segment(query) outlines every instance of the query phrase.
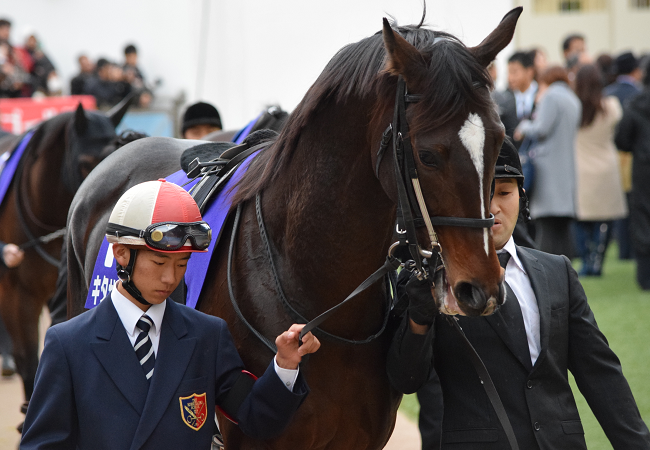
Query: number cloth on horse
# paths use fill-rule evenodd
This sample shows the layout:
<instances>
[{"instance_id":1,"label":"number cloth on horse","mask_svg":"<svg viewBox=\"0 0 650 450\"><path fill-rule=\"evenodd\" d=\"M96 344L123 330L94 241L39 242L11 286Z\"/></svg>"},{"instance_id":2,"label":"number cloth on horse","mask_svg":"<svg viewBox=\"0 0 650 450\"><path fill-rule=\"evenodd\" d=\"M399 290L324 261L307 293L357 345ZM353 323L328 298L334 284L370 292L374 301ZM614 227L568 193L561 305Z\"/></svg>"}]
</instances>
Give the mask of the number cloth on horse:
<instances>
[{"instance_id":1,"label":"number cloth on horse","mask_svg":"<svg viewBox=\"0 0 650 450\"><path fill-rule=\"evenodd\" d=\"M7 191L13 180L17 168L26 148L29 143L31 138L37 129L32 129L24 135L17 147L10 153L8 155L3 161L4 167L0 168L1 172L0 175L0 203L1 205Z\"/></svg>"}]
</instances>

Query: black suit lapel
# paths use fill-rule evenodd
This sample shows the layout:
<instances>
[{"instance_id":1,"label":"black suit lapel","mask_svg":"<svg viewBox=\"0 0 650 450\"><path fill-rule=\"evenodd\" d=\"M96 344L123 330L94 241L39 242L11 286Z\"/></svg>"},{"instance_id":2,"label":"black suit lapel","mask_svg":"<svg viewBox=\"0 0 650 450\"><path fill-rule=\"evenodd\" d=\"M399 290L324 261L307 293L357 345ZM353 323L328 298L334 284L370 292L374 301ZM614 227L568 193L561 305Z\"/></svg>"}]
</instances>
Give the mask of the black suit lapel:
<instances>
[{"instance_id":1,"label":"black suit lapel","mask_svg":"<svg viewBox=\"0 0 650 450\"><path fill-rule=\"evenodd\" d=\"M486 317L488 322L527 371L531 370L532 366L525 328L520 313L516 315L516 310L517 306L512 303L518 301L509 286L506 285L506 289L507 295L505 304L500 307L498 311L491 315Z\"/></svg>"},{"instance_id":2,"label":"black suit lapel","mask_svg":"<svg viewBox=\"0 0 650 450\"><path fill-rule=\"evenodd\" d=\"M119 390L138 413L142 414L147 394L148 384L144 374L122 323L113 304L109 294L97 307L97 313L95 320L96 339L89 344L103 367Z\"/></svg>"},{"instance_id":3,"label":"black suit lapel","mask_svg":"<svg viewBox=\"0 0 650 450\"><path fill-rule=\"evenodd\" d=\"M544 268L534 256L523 247L517 246L517 253L526 271L536 298L540 317L540 354L536 361L535 366L539 365L542 360L546 357L546 352L548 345L550 329L551 305L548 300L550 293L549 281Z\"/></svg>"},{"instance_id":4,"label":"black suit lapel","mask_svg":"<svg viewBox=\"0 0 650 450\"><path fill-rule=\"evenodd\" d=\"M183 317L178 309L186 306L178 306L168 299L163 320L158 352L151 384L142 415L132 443L131 450L135 450L141 448L149 437L167 410L170 401L179 402L173 397L182 379L193 353L196 342L196 338L184 338L188 332ZM180 406L178 419L180 424L181 419Z\"/></svg>"}]
</instances>

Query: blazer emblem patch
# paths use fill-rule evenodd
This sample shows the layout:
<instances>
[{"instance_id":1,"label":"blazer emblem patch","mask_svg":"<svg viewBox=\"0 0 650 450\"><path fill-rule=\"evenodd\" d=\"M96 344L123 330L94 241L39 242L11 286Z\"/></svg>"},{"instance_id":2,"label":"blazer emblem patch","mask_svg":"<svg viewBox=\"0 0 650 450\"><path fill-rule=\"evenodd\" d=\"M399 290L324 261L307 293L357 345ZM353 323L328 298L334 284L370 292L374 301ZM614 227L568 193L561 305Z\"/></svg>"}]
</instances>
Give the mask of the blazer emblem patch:
<instances>
[{"instance_id":1,"label":"blazer emblem patch","mask_svg":"<svg viewBox=\"0 0 650 450\"><path fill-rule=\"evenodd\" d=\"M196 431L198 431L204 424L207 418L207 410L206 393L198 395L196 394L186 397L180 397L179 400L182 419L187 426Z\"/></svg>"}]
</instances>

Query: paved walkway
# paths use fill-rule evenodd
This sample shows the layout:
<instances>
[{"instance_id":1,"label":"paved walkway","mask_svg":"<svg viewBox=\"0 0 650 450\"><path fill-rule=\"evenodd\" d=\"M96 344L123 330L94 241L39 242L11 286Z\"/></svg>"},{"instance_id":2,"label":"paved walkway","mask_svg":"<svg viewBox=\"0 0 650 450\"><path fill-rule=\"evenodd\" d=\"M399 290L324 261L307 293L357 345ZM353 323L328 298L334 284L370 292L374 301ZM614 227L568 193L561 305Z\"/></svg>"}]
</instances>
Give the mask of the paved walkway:
<instances>
[{"instance_id":1,"label":"paved walkway","mask_svg":"<svg viewBox=\"0 0 650 450\"><path fill-rule=\"evenodd\" d=\"M23 387L17 374L12 377L0 379L0 450L12 450L18 448L19 440L19 435L15 428L24 418L20 411L20 406L23 401ZM385 450L420 450L420 439L417 426L403 415L398 414L396 426L393 434ZM40 325L41 333L41 347L45 329L49 324L49 316L46 310L42 317Z\"/></svg>"}]
</instances>

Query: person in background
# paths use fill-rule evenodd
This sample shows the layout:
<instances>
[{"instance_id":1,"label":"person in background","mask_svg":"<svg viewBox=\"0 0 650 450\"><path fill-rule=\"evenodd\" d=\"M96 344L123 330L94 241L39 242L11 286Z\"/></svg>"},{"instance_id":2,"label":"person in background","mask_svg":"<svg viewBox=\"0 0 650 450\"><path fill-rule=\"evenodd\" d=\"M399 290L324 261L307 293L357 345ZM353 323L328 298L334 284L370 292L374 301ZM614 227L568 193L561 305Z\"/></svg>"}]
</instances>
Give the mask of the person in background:
<instances>
[{"instance_id":1,"label":"person in background","mask_svg":"<svg viewBox=\"0 0 650 450\"><path fill-rule=\"evenodd\" d=\"M565 67L567 71L567 77L569 80L569 84L573 85L577 71L581 65L591 63L591 59L587 52L585 37L580 34L571 34L565 38L562 44L563 55L565 62Z\"/></svg>"},{"instance_id":2,"label":"person in background","mask_svg":"<svg viewBox=\"0 0 650 450\"><path fill-rule=\"evenodd\" d=\"M642 72L635 56L630 52L624 52L616 57L614 65L615 71L617 75L616 81L610 85L605 89L604 94L617 97L622 107L626 106L629 100L637 95L641 92L640 83ZM615 225L615 233L619 246L619 259L624 260L632 259L634 255L633 248L631 244L629 216L616 221ZM631 174L632 168L632 157L631 153L620 152L619 156L621 175L626 198L629 204L629 197L632 186Z\"/></svg>"},{"instance_id":3,"label":"person in background","mask_svg":"<svg viewBox=\"0 0 650 450\"><path fill-rule=\"evenodd\" d=\"M30 73L32 76L32 85L34 90L49 96L56 95L61 95L62 91L62 85L55 68L53 64L43 51L40 43L35 34L30 33L25 42L25 48L32 62Z\"/></svg>"},{"instance_id":4,"label":"person in background","mask_svg":"<svg viewBox=\"0 0 650 450\"><path fill-rule=\"evenodd\" d=\"M505 128L506 135L510 136L511 138L519 121L517 116L515 96L511 90L508 88L501 91L495 89L491 91L491 96L495 103L496 103L499 116ZM487 67L495 86L497 81L497 68L494 61Z\"/></svg>"},{"instance_id":5,"label":"person in background","mask_svg":"<svg viewBox=\"0 0 650 450\"><path fill-rule=\"evenodd\" d=\"M150 104L152 100L151 90L146 87L144 77L138 66L138 55L136 47L132 44L128 44L124 50L125 62L122 67L125 82L129 83L132 91L138 93L137 105L142 108L147 108Z\"/></svg>"},{"instance_id":6,"label":"person in background","mask_svg":"<svg viewBox=\"0 0 650 450\"><path fill-rule=\"evenodd\" d=\"M616 77L614 63L614 59L611 55L607 54L602 54L597 57L595 64L600 71L604 87L607 87L616 81Z\"/></svg>"},{"instance_id":7,"label":"person in background","mask_svg":"<svg viewBox=\"0 0 650 450\"><path fill-rule=\"evenodd\" d=\"M533 57L535 72L535 81L538 82L541 75L548 67L548 62L546 52L540 47L531 49L531 53Z\"/></svg>"},{"instance_id":8,"label":"person in background","mask_svg":"<svg viewBox=\"0 0 650 450\"><path fill-rule=\"evenodd\" d=\"M222 124L218 110L211 104L203 102L198 102L188 107L185 112L183 117L181 133L184 139L191 139L198 140L211 133L222 129Z\"/></svg>"},{"instance_id":9,"label":"person in background","mask_svg":"<svg viewBox=\"0 0 650 450\"><path fill-rule=\"evenodd\" d=\"M0 356L2 356L2 368L1 373L2 377L11 377L15 372L16 368L12 353L13 353L13 346L11 338L6 328L2 317L0 317ZM0 255L2 256L0 260L0 265L7 269L11 269L20 265L24 258L24 251L14 244L8 242L7 244L0 242Z\"/></svg>"},{"instance_id":10,"label":"person in background","mask_svg":"<svg viewBox=\"0 0 650 450\"><path fill-rule=\"evenodd\" d=\"M650 291L650 147L650 67L646 64L643 82L644 88L642 92L636 96L631 98L624 108L623 116L616 131L615 142L618 149L624 152L628 152L633 156L632 171L632 188L629 196L630 224L631 238L635 252L637 282L642 289Z\"/></svg>"},{"instance_id":11,"label":"person in background","mask_svg":"<svg viewBox=\"0 0 650 450\"><path fill-rule=\"evenodd\" d=\"M576 141L577 197L576 212L577 218L576 241L578 253L582 259L581 276L601 276L604 257L610 238L613 221L627 216L627 207L621 182L617 152L614 143L614 134L615 128L622 115L622 110L618 99L612 96L603 97L603 84L600 70L594 65L584 65L577 72L575 83L575 90L582 106L582 118Z\"/></svg>"},{"instance_id":12,"label":"person in background","mask_svg":"<svg viewBox=\"0 0 650 450\"><path fill-rule=\"evenodd\" d=\"M11 41L11 23L8 19L0 18L0 97L16 98L17 97L28 97L32 95L31 79L29 72L29 58L24 49L12 46Z\"/></svg>"},{"instance_id":13,"label":"person in background","mask_svg":"<svg viewBox=\"0 0 650 450\"><path fill-rule=\"evenodd\" d=\"M517 141L527 137L537 140L532 161L534 168L534 177L530 203L530 214L535 223L535 241L541 251L558 255L564 254L571 257L573 253L572 223L575 217L575 195L576 191L575 174L575 141L581 118L581 107L580 102L570 87L566 70L559 66L552 66L543 73L540 79L540 91L541 99L534 120L524 120L517 127L514 136Z\"/></svg>"},{"instance_id":14,"label":"person in background","mask_svg":"<svg viewBox=\"0 0 650 450\"><path fill-rule=\"evenodd\" d=\"M535 108L535 101L538 90L538 84L535 80L535 76L534 53L520 51L515 53L508 59L508 84L514 95L515 99L517 117L519 121L530 119Z\"/></svg>"},{"instance_id":15,"label":"person in background","mask_svg":"<svg viewBox=\"0 0 650 450\"><path fill-rule=\"evenodd\" d=\"M84 93L95 97L98 108L109 108L116 104L129 93L130 88L128 84L123 82L121 67L114 64L104 58L100 58L97 62L95 76L89 78L85 81L84 88Z\"/></svg>"},{"instance_id":16,"label":"person in background","mask_svg":"<svg viewBox=\"0 0 650 450\"><path fill-rule=\"evenodd\" d=\"M83 95L85 92L85 84L91 77L92 79L95 69L94 65L87 55L83 54L78 57L79 73L72 79L70 83L70 87L71 95Z\"/></svg>"}]
</instances>

